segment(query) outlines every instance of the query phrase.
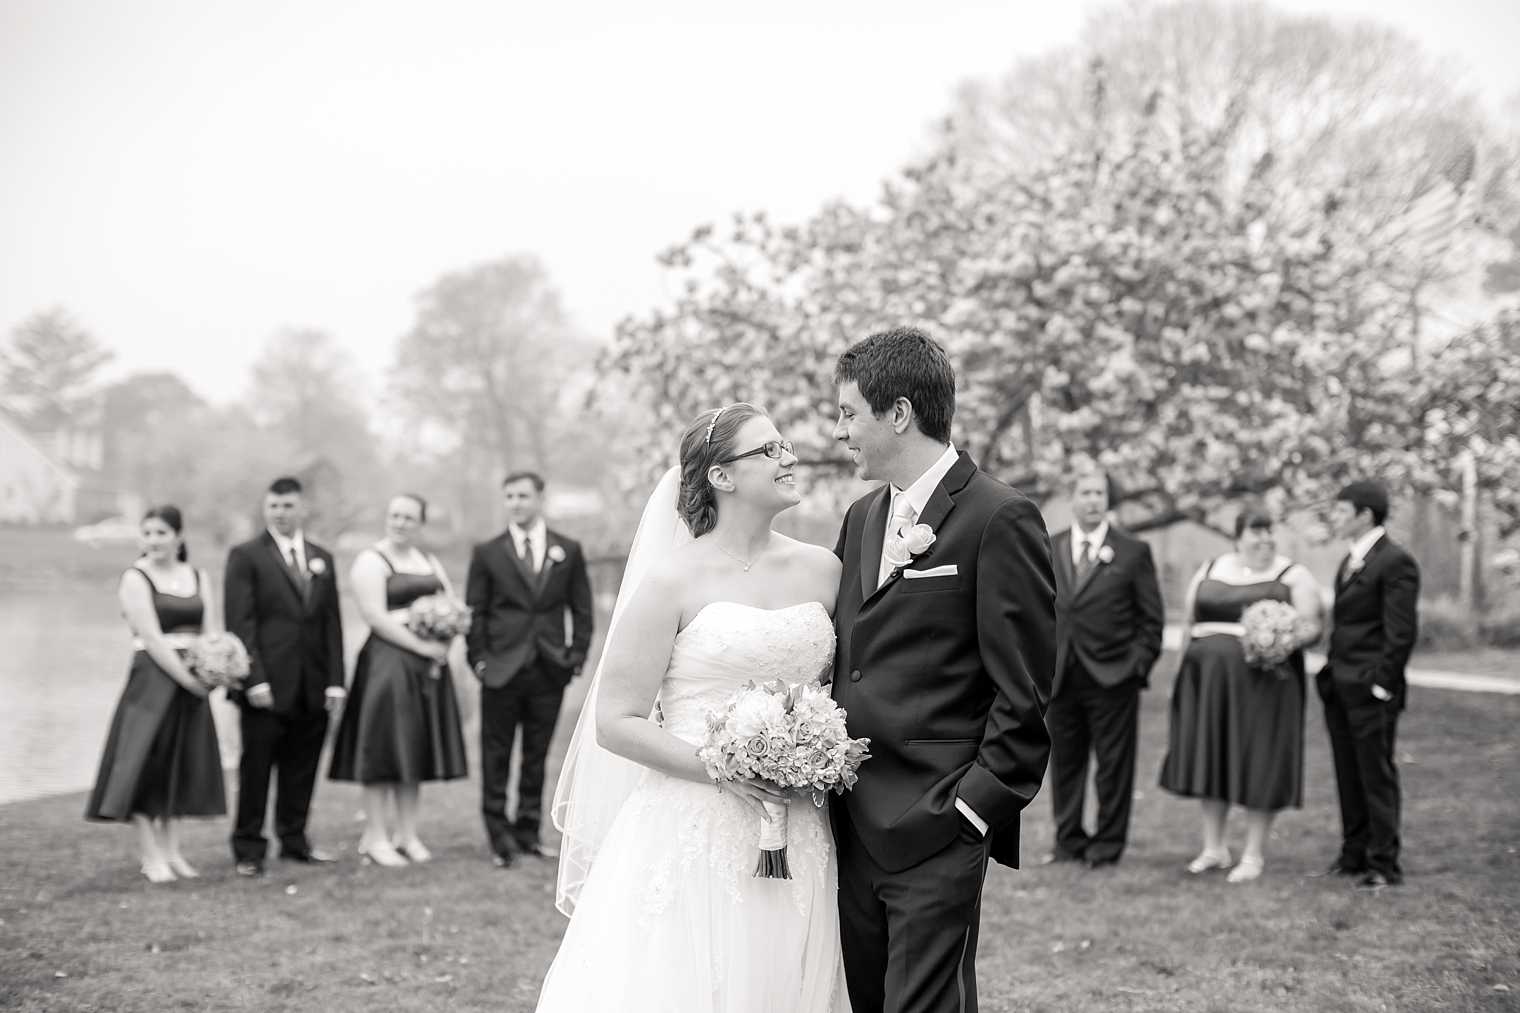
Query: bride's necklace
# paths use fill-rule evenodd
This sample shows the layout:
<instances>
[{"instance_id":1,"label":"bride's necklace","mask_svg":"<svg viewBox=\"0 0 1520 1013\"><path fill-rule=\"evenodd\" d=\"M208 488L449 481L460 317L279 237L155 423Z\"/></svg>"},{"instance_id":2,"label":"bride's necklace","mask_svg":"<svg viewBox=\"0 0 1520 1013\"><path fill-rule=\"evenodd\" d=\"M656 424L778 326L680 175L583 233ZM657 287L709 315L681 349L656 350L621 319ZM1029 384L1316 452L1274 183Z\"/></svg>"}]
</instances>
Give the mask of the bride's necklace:
<instances>
[{"instance_id":1,"label":"bride's necklace","mask_svg":"<svg viewBox=\"0 0 1520 1013\"><path fill-rule=\"evenodd\" d=\"M722 545L714 540L714 545L718 550L731 558L740 564L743 572L749 573L756 560L748 560L727 549Z\"/></svg>"}]
</instances>

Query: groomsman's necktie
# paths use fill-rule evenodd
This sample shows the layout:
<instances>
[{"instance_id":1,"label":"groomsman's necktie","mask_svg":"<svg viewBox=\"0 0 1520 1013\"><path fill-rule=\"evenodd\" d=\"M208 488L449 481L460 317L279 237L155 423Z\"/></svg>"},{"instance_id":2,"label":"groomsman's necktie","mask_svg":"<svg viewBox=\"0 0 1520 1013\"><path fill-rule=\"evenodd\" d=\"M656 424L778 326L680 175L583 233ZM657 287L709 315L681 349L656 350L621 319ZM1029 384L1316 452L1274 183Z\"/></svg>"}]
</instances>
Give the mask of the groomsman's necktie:
<instances>
[{"instance_id":1,"label":"groomsman's necktie","mask_svg":"<svg viewBox=\"0 0 1520 1013\"><path fill-rule=\"evenodd\" d=\"M531 572L538 573L539 569L536 562L535 549L534 543L531 531L525 531L523 544L524 546L524 558L528 568Z\"/></svg>"},{"instance_id":2,"label":"groomsman's necktie","mask_svg":"<svg viewBox=\"0 0 1520 1013\"><path fill-rule=\"evenodd\" d=\"M877 586L880 587L895 568L888 560L887 548L896 540L900 540L905 530L913 524L916 517L916 511L904 494L899 493L894 499L892 506L892 514L885 533Z\"/></svg>"},{"instance_id":3,"label":"groomsman's necktie","mask_svg":"<svg viewBox=\"0 0 1520 1013\"><path fill-rule=\"evenodd\" d=\"M307 580L306 575L301 565L294 545L292 544L288 549L287 565L304 598L307 591Z\"/></svg>"},{"instance_id":4,"label":"groomsman's necktie","mask_svg":"<svg viewBox=\"0 0 1520 1013\"><path fill-rule=\"evenodd\" d=\"M1078 563L1077 578L1079 583L1085 580L1092 567L1093 561L1091 540L1084 537L1081 541L1081 552Z\"/></svg>"}]
</instances>

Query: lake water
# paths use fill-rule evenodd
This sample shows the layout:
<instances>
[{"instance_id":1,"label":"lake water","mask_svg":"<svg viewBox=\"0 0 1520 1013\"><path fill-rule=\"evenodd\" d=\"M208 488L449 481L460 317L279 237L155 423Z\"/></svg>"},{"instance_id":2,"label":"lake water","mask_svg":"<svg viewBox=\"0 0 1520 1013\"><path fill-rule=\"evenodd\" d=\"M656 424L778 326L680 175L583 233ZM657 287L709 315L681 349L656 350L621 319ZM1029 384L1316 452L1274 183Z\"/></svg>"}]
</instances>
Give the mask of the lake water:
<instances>
[{"instance_id":1,"label":"lake water","mask_svg":"<svg viewBox=\"0 0 1520 1013\"><path fill-rule=\"evenodd\" d=\"M0 803L88 789L92 785L112 714L125 682L132 651L130 635L116 603L116 581L133 556L131 547L115 546L92 549L73 543L66 532L0 528ZM598 592L598 635L602 632L621 568L617 561L593 566L592 581ZM213 697L225 764L234 765L238 754L236 708ZM576 680L567 695L554 746L555 761L566 744L587 680ZM467 676L456 683L468 741L474 742L478 692ZM343 604L346 649L350 668L366 632L346 594ZM464 564L444 558L457 587L463 585ZM212 566L212 580L220 581L219 566Z\"/></svg>"}]
</instances>

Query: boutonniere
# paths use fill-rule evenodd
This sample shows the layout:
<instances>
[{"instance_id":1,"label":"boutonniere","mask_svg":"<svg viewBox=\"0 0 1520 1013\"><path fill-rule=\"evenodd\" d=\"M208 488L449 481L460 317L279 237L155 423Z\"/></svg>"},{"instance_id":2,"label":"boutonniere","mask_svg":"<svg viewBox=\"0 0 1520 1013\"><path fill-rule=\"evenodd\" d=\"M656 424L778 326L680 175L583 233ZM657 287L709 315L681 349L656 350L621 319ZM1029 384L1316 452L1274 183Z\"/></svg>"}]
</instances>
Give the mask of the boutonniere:
<instances>
[{"instance_id":1,"label":"boutonniere","mask_svg":"<svg viewBox=\"0 0 1520 1013\"><path fill-rule=\"evenodd\" d=\"M1347 568L1346 579L1351 579L1365 567L1365 559L1358 558L1350 561Z\"/></svg>"},{"instance_id":2,"label":"boutonniere","mask_svg":"<svg viewBox=\"0 0 1520 1013\"><path fill-rule=\"evenodd\" d=\"M307 569L312 576L321 576L326 572L327 568L325 560L320 557L313 557L308 562Z\"/></svg>"},{"instance_id":3,"label":"boutonniere","mask_svg":"<svg viewBox=\"0 0 1520 1013\"><path fill-rule=\"evenodd\" d=\"M901 535L889 538L884 546L883 552L888 564L895 568L902 567L927 550L936 541L936 535L932 528L925 524L916 524L904 530Z\"/></svg>"},{"instance_id":4,"label":"boutonniere","mask_svg":"<svg viewBox=\"0 0 1520 1013\"><path fill-rule=\"evenodd\" d=\"M548 547L547 552L547 557L551 562L558 563L562 563L566 560L566 555L562 547L556 544Z\"/></svg>"},{"instance_id":5,"label":"boutonniere","mask_svg":"<svg viewBox=\"0 0 1520 1013\"><path fill-rule=\"evenodd\" d=\"M1111 546L1104 544L1099 550L1097 557L1100 564L1107 564L1112 562L1115 556L1114 552Z\"/></svg>"}]
</instances>

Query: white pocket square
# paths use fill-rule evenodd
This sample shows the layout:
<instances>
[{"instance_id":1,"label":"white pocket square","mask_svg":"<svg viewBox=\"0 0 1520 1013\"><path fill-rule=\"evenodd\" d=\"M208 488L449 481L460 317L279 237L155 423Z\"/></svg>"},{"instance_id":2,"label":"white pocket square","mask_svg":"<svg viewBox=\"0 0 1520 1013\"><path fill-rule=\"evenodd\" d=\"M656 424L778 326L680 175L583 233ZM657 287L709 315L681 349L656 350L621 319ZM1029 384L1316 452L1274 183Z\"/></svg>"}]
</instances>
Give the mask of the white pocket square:
<instances>
[{"instance_id":1,"label":"white pocket square","mask_svg":"<svg viewBox=\"0 0 1520 1013\"><path fill-rule=\"evenodd\" d=\"M954 564L948 564L924 570L903 569L902 573L903 579L919 579L950 576L958 574L958 566Z\"/></svg>"}]
</instances>

